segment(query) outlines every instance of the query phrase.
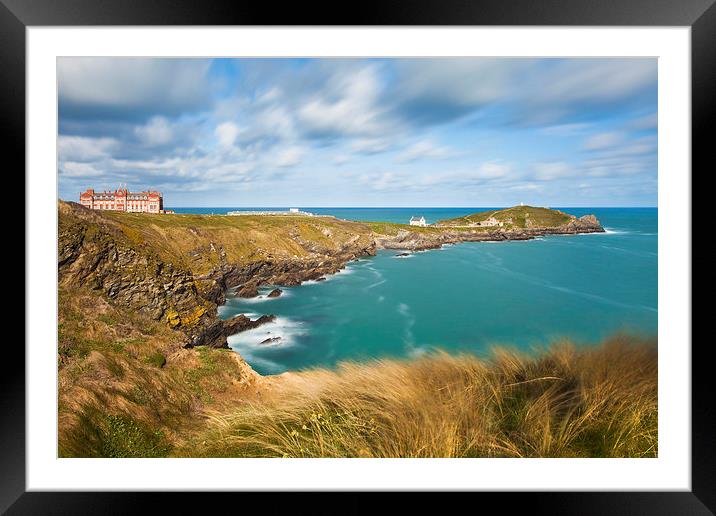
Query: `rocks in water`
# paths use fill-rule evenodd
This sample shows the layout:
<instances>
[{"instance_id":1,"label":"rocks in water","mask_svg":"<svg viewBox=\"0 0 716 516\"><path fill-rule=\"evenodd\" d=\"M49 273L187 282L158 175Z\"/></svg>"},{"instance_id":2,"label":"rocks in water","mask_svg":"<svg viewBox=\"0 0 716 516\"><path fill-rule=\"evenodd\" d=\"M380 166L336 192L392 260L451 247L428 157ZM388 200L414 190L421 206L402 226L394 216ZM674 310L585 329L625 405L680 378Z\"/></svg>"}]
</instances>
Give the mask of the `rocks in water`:
<instances>
[{"instance_id":1,"label":"rocks in water","mask_svg":"<svg viewBox=\"0 0 716 516\"><path fill-rule=\"evenodd\" d=\"M282 338L279 336L275 337L266 338L265 340L264 340L259 343L261 344L270 344L275 343L281 341Z\"/></svg>"},{"instance_id":2,"label":"rocks in water","mask_svg":"<svg viewBox=\"0 0 716 516\"><path fill-rule=\"evenodd\" d=\"M276 316L272 314L273 315L264 315L260 316L257 320L253 321L252 322L253 326L251 326L252 328L269 322L273 322L276 318Z\"/></svg>"},{"instance_id":3,"label":"rocks in water","mask_svg":"<svg viewBox=\"0 0 716 516\"><path fill-rule=\"evenodd\" d=\"M324 277L320 277L314 280L317 282L324 281L327 279Z\"/></svg>"},{"instance_id":4,"label":"rocks in water","mask_svg":"<svg viewBox=\"0 0 716 516\"><path fill-rule=\"evenodd\" d=\"M577 220L582 223L585 227L586 226L597 228L603 228L595 215L591 214L588 215L584 215Z\"/></svg>"},{"instance_id":5,"label":"rocks in water","mask_svg":"<svg viewBox=\"0 0 716 516\"><path fill-rule=\"evenodd\" d=\"M570 234L604 232L604 230L597 218L592 214L577 218L573 218L569 223L557 228L562 233Z\"/></svg>"},{"instance_id":6,"label":"rocks in water","mask_svg":"<svg viewBox=\"0 0 716 516\"><path fill-rule=\"evenodd\" d=\"M227 337L243 331L255 328L263 324L274 321L277 317L274 315L264 315L253 321L243 314L241 314L227 320L218 320L209 326L197 337L190 342L186 347L190 347L202 345L218 348L228 348Z\"/></svg>"},{"instance_id":7,"label":"rocks in water","mask_svg":"<svg viewBox=\"0 0 716 516\"><path fill-rule=\"evenodd\" d=\"M282 290L278 288L274 288L266 297L273 298L281 296L282 292Z\"/></svg>"},{"instance_id":8,"label":"rocks in water","mask_svg":"<svg viewBox=\"0 0 716 516\"><path fill-rule=\"evenodd\" d=\"M237 296L245 298L250 298L258 296L258 291L257 284L252 282L247 284L242 285L237 291Z\"/></svg>"},{"instance_id":9,"label":"rocks in water","mask_svg":"<svg viewBox=\"0 0 716 516\"><path fill-rule=\"evenodd\" d=\"M411 256L411 253L407 252L403 252L395 255L397 257L404 257Z\"/></svg>"}]
</instances>

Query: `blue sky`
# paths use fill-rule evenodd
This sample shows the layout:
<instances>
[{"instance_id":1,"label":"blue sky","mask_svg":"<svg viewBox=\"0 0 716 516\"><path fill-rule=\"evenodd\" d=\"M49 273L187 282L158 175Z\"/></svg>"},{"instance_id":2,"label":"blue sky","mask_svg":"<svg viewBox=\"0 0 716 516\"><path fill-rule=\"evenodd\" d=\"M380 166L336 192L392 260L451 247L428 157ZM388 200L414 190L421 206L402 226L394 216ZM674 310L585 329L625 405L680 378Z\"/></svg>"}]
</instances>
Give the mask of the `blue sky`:
<instances>
[{"instance_id":1,"label":"blue sky","mask_svg":"<svg viewBox=\"0 0 716 516\"><path fill-rule=\"evenodd\" d=\"M74 201L85 188L108 189L125 182L133 191L152 187L163 192L166 206L505 206L523 203L550 206L657 206L657 60L636 58L580 59L460 58L402 59L207 59L59 58L58 63L59 107L58 165L60 198Z\"/></svg>"}]
</instances>

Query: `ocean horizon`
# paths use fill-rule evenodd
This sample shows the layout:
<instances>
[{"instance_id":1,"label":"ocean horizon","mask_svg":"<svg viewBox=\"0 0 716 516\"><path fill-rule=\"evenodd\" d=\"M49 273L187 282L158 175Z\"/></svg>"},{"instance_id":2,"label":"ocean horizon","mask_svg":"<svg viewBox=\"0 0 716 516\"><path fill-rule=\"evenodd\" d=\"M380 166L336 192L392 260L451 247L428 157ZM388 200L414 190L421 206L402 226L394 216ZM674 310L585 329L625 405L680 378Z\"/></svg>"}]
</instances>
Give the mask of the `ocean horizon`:
<instances>
[{"instance_id":1,"label":"ocean horizon","mask_svg":"<svg viewBox=\"0 0 716 516\"><path fill-rule=\"evenodd\" d=\"M424 216L428 224L433 223L439 220L468 215L477 211L504 209L506 206L478 207L329 207L286 206L218 207L171 207L167 206L166 209L173 210L177 213L206 214L225 214L231 211L287 211L291 208L296 208L319 215L331 215L342 219L360 221L408 223L411 216ZM591 210L658 210L658 207L571 207L547 206L550 208L559 210L579 216L586 214Z\"/></svg>"}]
</instances>

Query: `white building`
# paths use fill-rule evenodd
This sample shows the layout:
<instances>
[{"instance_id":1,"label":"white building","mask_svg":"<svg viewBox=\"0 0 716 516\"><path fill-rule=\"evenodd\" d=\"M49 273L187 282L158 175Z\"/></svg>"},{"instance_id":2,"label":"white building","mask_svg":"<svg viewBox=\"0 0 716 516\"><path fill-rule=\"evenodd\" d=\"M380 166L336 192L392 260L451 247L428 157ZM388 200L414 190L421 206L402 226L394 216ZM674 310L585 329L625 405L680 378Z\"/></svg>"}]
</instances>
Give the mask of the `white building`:
<instances>
[{"instance_id":1,"label":"white building","mask_svg":"<svg viewBox=\"0 0 716 516\"><path fill-rule=\"evenodd\" d=\"M488 218L478 223L477 225L482 226L494 227L495 226L501 226L504 224L491 216L491 217Z\"/></svg>"},{"instance_id":2,"label":"white building","mask_svg":"<svg viewBox=\"0 0 716 516\"><path fill-rule=\"evenodd\" d=\"M411 217L410 221L410 225L413 226L427 226L425 218L421 216L422 217Z\"/></svg>"},{"instance_id":3,"label":"white building","mask_svg":"<svg viewBox=\"0 0 716 516\"><path fill-rule=\"evenodd\" d=\"M294 213L298 213L299 211L299 209L297 208L291 208L290 207L289 212Z\"/></svg>"}]
</instances>

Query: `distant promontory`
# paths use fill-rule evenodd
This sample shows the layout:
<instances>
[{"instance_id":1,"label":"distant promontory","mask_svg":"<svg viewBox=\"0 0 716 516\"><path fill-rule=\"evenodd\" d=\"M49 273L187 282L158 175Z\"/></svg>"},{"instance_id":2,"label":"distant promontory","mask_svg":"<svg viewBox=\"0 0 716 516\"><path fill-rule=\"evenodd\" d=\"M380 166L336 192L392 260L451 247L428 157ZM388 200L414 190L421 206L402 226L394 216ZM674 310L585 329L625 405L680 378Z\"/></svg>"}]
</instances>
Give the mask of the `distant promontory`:
<instances>
[{"instance_id":1,"label":"distant promontory","mask_svg":"<svg viewBox=\"0 0 716 516\"><path fill-rule=\"evenodd\" d=\"M376 245L385 249L422 250L441 247L443 245L464 242L527 240L546 235L563 235L604 232L604 228L595 216L591 214L579 217L556 210L543 207L535 207L522 205L509 208L477 212L466 216L438 221L435 224L423 227L389 223L369 223L375 237Z\"/></svg>"}]
</instances>

